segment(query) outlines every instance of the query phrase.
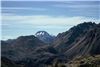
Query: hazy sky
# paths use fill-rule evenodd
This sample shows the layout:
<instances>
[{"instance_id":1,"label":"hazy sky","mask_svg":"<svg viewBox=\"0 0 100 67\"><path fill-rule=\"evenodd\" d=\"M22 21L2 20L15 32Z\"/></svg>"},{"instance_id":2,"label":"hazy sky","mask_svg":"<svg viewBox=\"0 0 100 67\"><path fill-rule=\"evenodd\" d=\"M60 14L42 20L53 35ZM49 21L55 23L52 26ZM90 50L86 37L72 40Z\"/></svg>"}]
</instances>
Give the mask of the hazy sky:
<instances>
[{"instance_id":1,"label":"hazy sky","mask_svg":"<svg viewBox=\"0 0 100 67\"><path fill-rule=\"evenodd\" d=\"M86 21L92 21L98 23L99 23L100 7L99 9L100 5L100 1L3 1L1 2L2 16L2 39L16 38L17 37L23 35L31 35L36 33L37 31L44 30L50 33L50 34L57 35L59 33L66 31L73 26L83 22Z\"/></svg>"}]
</instances>

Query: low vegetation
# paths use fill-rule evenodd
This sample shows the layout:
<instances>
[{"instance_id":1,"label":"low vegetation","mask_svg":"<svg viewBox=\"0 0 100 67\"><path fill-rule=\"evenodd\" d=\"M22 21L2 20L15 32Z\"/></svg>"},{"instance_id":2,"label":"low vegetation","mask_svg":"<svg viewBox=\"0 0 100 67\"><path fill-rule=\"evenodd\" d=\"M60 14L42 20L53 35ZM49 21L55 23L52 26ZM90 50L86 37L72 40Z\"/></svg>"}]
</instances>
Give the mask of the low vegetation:
<instances>
[{"instance_id":1,"label":"low vegetation","mask_svg":"<svg viewBox=\"0 0 100 67\"><path fill-rule=\"evenodd\" d=\"M100 55L95 55L97 56L86 56L74 59L74 60L70 62L70 66L75 67L75 66L78 67L100 67Z\"/></svg>"}]
</instances>

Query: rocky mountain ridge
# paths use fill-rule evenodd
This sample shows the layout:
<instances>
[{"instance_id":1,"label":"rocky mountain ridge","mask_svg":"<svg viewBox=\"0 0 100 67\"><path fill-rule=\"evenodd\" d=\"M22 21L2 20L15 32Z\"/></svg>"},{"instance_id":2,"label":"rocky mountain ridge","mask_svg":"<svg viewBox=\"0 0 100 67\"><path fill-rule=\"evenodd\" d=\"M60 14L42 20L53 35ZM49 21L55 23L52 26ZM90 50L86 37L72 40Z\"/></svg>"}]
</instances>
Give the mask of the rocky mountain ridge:
<instances>
[{"instance_id":1,"label":"rocky mountain ridge","mask_svg":"<svg viewBox=\"0 0 100 67\"><path fill-rule=\"evenodd\" d=\"M1 41L1 56L4 58L10 59L7 61L14 61L16 66L16 62L19 66L23 65L23 67L48 67L48 65L51 65L55 63L56 60L58 65L58 63L66 63L77 57L80 57L89 55L93 56L95 55L99 55L100 53L100 24L96 24L91 22L86 22L82 23L78 25L73 27L67 31L59 34L57 36L53 42L53 43L49 45L43 41L41 40L37 37L33 35L27 36L21 36L16 39L12 40L5 41ZM41 32L41 31L36 34L37 35L41 36L42 34L44 37L44 31ZM49 35L46 33L45 31L46 35ZM52 65L51 67L53 67ZM11 63L12 65L12 62Z\"/></svg>"}]
</instances>

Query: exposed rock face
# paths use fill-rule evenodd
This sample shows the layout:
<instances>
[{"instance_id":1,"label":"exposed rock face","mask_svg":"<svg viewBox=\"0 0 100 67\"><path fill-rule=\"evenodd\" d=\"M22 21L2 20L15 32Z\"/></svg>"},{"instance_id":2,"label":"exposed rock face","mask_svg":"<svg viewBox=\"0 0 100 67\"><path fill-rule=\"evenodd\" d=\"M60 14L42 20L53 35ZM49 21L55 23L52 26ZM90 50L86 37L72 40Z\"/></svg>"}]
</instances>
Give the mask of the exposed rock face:
<instances>
[{"instance_id":1,"label":"exposed rock face","mask_svg":"<svg viewBox=\"0 0 100 67\"><path fill-rule=\"evenodd\" d=\"M65 52L66 55L71 58L72 57L74 57L78 55L81 56L89 55L93 55L100 54L100 24L99 24L94 28L89 30L83 37L79 38L79 40L75 42L73 46Z\"/></svg>"},{"instance_id":2,"label":"exposed rock face","mask_svg":"<svg viewBox=\"0 0 100 67\"><path fill-rule=\"evenodd\" d=\"M59 34L58 35L55 40L54 43L53 42L55 49L56 47L58 51L59 49L59 51L64 53L65 52L75 44L72 43L74 43L80 39L80 37L83 37L88 31L96 26L96 24L91 22L87 22L89 23L85 22L83 23L73 27L67 31Z\"/></svg>"}]
</instances>

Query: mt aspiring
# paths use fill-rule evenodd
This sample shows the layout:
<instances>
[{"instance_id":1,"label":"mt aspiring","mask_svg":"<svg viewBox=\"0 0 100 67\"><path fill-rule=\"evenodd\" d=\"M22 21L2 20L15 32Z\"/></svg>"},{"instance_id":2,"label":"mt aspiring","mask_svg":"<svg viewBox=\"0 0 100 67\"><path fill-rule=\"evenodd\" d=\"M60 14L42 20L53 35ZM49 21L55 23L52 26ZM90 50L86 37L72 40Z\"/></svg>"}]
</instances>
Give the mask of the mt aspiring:
<instances>
[{"instance_id":1,"label":"mt aspiring","mask_svg":"<svg viewBox=\"0 0 100 67\"><path fill-rule=\"evenodd\" d=\"M54 40L55 38L56 37L51 35L45 31L39 31L37 32L36 32L35 36L42 41L48 44L51 44Z\"/></svg>"}]
</instances>

